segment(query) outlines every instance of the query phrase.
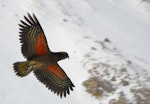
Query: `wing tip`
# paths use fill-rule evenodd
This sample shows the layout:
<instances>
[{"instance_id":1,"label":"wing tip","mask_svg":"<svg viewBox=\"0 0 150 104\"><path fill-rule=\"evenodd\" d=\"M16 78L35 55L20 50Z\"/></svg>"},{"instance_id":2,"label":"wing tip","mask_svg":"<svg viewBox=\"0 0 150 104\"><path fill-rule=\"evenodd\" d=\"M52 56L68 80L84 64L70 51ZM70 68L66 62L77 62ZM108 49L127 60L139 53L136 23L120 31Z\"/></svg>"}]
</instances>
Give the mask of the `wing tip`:
<instances>
[{"instance_id":1,"label":"wing tip","mask_svg":"<svg viewBox=\"0 0 150 104\"><path fill-rule=\"evenodd\" d=\"M68 78L64 80L63 81L62 83L61 80L56 81L58 82L55 82L56 80L52 81L54 80L51 80L55 78L49 78L48 80L46 76L50 75L51 77L52 75L53 74L48 74L46 70L36 70L35 69L34 74L38 80L46 86L46 88L47 88L52 92L61 98L65 98L66 96L70 94L71 91L73 91L73 87L76 87L74 85L69 78Z\"/></svg>"},{"instance_id":2,"label":"wing tip","mask_svg":"<svg viewBox=\"0 0 150 104\"><path fill-rule=\"evenodd\" d=\"M73 91L73 87L75 86L72 86L64 88L60 88L52 87L53 86L50 87L46 85L46 87L50 90L55 94L61 98L64 98L62 97L66 98L68 94L69 96L71 90L72 91Z\"/></svg>"},{"instance_id":3,"label":"wing tip","mask_svg":"<svg viewBox=\"0 0 150 104\"><path fill-rule=\"evenodd\" d=\"M20 20L21 24L17 24L22 28L24 28L31 27L33 25L37 24L40 25L40 24L34 13L32 13L32 15L28 12L27 11L27 15L22 16L24 17L24 20Z\"/></svg>"}]
</instances>

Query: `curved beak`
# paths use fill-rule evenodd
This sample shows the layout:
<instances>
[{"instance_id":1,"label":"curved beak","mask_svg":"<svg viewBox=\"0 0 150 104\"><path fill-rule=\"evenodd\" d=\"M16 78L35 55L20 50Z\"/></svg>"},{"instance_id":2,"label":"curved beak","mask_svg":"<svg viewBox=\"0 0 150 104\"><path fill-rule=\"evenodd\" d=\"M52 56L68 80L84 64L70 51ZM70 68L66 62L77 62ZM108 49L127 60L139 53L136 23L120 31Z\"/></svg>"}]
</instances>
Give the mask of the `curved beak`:
<instances>
[{"instance_id":1,"label":"curved beak","mask_svg":"<svg viewBox=\"0 0 150 104\"><path fill-rule=\"evenodd\" d=\"M68 60L69 59L69 55L67 55Z\"/></svg>"}]
</instances>

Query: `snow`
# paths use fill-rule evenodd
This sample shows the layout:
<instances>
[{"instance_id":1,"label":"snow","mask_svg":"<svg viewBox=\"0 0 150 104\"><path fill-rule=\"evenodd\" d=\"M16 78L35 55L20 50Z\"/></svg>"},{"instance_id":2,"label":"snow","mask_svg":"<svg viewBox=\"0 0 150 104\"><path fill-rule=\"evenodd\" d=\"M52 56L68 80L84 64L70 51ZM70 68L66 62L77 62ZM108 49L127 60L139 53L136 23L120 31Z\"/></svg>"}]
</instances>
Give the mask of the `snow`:
<instances>
[{"instance_id":1,"label":"snow","mask_svg":"<svg viewBox=\"0 0 150 104\"><path fill-rule=\"evenodd\" d=\"M0 63L1 68L0 79L0 103L3 104L50 104L48 103L63 104L108 104L110 99L118 97L117 92L120 90L126 92L126 97L129 98L132 103L134 103L134 100L129 90L136 83L135 76L136 78L135 71L139 73L142 76L138 79L141 81L145 80L144 75L147 79L150 72L149 67L150 69L150 48L148 47L150 43L150 32L149 7L148 9L149 3L138 0L129 0L131 1L123 0L21 0L1 0L0 3L0 37L1 50ZM27 12L35 14L40 22L43 28L46 35L49 46L52 51L65 51L69 53L70 59L63 60L59 62L59 63L71 79L75 86L74 90L67 97L62 99L55 95L50 91L36 79L33 73L28 76L24 78L16 77L12 67L12 64L17 61L21 61L25 60L22 55L20 49L18 24L20 19L23 19L23 15L27 15ZM115 94L109 94L98 100L93 97L88 93L86 91L85 87L81 84L91 76L88 70L93 64L99 62L103 63L107 63L113 67L119 67L124 64L128 60L132 60L134 66L127 67L134 70L129 70L129 74L134 77L131 78L134 83L127 87L118 87L118 89ZM111 43L108 43L107 48L109 48L105 50L95 41L101 41L106 38L110 39ZM92 59L98 59L96 61L83 57L88 53L92 54ZM97 48L99 50L94 52L91 49L92 46ZM141 83L143 84L148 86L149 82L145 83ZM87 62L89 62L86 67L83 65ZM112 76L116 74L115 72L112 72ZM104 78L109 79L106 75ZM115 49L113 48L118 48L114 51L111 51ZM117 82L115 83L113 84L117 86Z\"/></svg>"}]
</instances>

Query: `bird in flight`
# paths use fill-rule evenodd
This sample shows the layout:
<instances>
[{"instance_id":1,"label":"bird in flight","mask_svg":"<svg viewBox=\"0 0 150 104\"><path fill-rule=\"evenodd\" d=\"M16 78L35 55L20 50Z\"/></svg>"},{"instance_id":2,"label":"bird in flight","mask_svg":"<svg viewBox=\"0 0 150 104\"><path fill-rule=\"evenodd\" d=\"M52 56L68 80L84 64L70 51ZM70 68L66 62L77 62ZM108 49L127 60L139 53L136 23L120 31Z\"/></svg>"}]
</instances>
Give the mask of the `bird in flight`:
<instances>
[{"instance_id":1,"label":"bird in flight","mask_svg":"<svg viewBox=\"0 0 150 104\"><path fill-rule=\"evenodd\" d=\"M23 55L27 60L25 61L13 63L13 67L16 74L17 75L21 77L27 76L30 72L33 72L34 74L40 82L41 82L49 89L53 92L55 93L62 98L62 97L66 97L67 94L70 94L70 90L73 90L74 85L71 81L70 79L60 66L59 67L58 61L63 60L61 59L69 58L68 53L64 52L53 52L49 49L45 35L43 30L38 20L34 14L32 15L31 16L28 12L28 16L24 16L25 21L20 20L21 23L19 24L20 30L20 35L21 51Z\"/></svg>"}]
</instances>

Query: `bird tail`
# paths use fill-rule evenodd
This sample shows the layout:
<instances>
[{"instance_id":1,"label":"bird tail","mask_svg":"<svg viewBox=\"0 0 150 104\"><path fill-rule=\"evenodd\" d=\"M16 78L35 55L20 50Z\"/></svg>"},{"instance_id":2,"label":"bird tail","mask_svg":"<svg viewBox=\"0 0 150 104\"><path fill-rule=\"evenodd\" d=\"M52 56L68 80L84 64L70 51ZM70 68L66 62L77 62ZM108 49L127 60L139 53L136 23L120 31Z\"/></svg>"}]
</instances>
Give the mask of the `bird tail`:
<instances>
[{"instance_id":1,"label":"bird tail","mask_svg":"<svg viewBox=\"0 0 150 104\"><path fill-rule=\"evenodd\" d=\"M15 74L21 77L27 76L32 70L32 66L30 66L28 61L24 61L22 62L17 62L13 64L14 71L17 73Z\"/></svg>"}]
</instances>

